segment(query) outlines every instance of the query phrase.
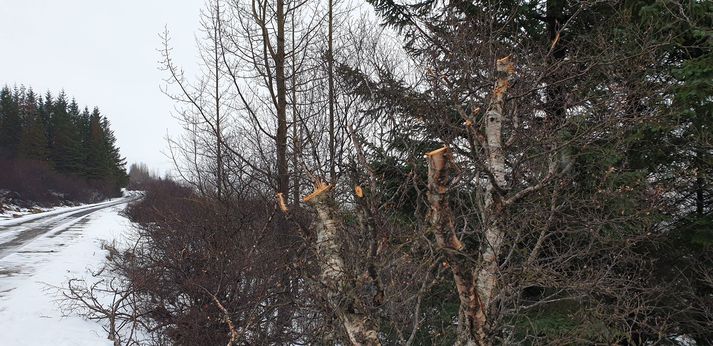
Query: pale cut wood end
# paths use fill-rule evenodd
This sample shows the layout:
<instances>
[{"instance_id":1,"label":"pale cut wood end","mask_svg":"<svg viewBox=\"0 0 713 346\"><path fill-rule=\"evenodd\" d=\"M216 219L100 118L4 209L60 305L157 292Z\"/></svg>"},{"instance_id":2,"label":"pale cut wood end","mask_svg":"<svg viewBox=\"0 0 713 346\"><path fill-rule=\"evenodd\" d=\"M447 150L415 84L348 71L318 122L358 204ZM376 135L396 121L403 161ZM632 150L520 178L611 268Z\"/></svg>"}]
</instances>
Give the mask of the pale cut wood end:
<instances>
[{"instance_id":1,"label":"pale cut wood end","mask_svg":"<svg viewBox=\"0 0 713 346\"><path fill-rule=\"evenodd\" d=\"M354 189L355 191L355 193L358 198L362 198L364 197L364 193L362 187L358 185L356 185Z\"/></svg>"},{"instance_id":2,"label":"pale cut wood end","mask_svg":"<svg viewBox=\"0 0 713 346\"><path fill-rule=\"evenodd\" d=\"M438 156L445 154L447 152L448 148L449 147L445 146L444 147L434 150L425 154L427 157Z\"/></svg>"},{"instance_id":3,"label":"pale cut wood end","mask_svg":"<svg viewBox=\"0 0 713 346\"><path fill-rule=\"evenodd\" d=\"M317 197L324 193L328 192L333 187L329 184L327 184L320 182L315 186L315 190L304 198L303 201L307 203Z\"/></svg>"},{"instance_id":4,"label":"pale cut wood end","mask_svg":"<svg viewBox=\"0 0 713 346\"><path fill-rule=\"evenodd\" d=\"M287 207L283 193L282 194L281 192L276 194L276 198L280 209L283 213L288 213L289 211L289 209Z\"/></svg>"}]
</instances>

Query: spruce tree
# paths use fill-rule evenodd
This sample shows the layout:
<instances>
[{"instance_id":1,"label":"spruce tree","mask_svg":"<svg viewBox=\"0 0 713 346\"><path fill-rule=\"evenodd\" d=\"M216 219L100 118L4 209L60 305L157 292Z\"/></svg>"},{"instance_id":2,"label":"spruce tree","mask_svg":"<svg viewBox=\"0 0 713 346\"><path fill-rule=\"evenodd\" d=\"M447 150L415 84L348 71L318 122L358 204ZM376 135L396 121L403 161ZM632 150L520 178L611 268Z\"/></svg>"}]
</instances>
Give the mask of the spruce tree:
<instances>
[{"instance_id":1,"label":"spruce tree","mask_svg":"<svg viewBox=\"0 0 713 346\"><path fill-rule=\"evenodd\" d=\"M17 153L21 138L22 128L22 120L20 117L18 104L9 87L5 86L0 91L0 158L15 158Z\"/></svg>"},{"instance_id":2,"label":"spruce tree","mask_svg":"<svg viewBox=\"0 0 713 346\"><path fill-rule=\"evenodd\" d=\"M85 148L86 155L85 168L85 175L88 179L98 181L107 178L110 172L110 166L107 148L105 138L101 124L101 116L97 107L95 108L89 117L86 145Z\"/></svg>"},{"instance_id":3,"label":"spruce tree","mask_svg":"<svg viewBox=\"0 0 713 346\"><path fill-rule=\"evenodd\" d=\"M47 161L49 158L48 143L45 123L41 116L39 106L41 102L36 97L32 89L30 88L23 99L21 110L23 121L23 126L21 139L19 147L19 158L32 160Z\"/></svg>"},{"instance_id":4,"label":"spruce tree","mask_svg":"<svg viewBox=\"0 0 713 346\"><path fill-rule=\"evenodd\" d=\"M626 237L637 243L657 232L666 232L682 216L672 202L683 196L701 196L688 210L709 214L705 157L710 150L710 92L710 61L702 57L682 59L672 50L661 50L686 31L700 37L678 47L689 51L711 42L709 5L683 6L677 1L656 1L657 11L676 17L657 21L661 28L643 25L638 16L651 1L581 3L558 0L535 2L420 2L405 5L388 0L370 0L383 19L405 36L404 45L425 82L411 86L384 64L366 73L343 65L339 71L350 86L372 104L367 110L377 122L380 116L394 117L397 125L389 127L391 161L406 161L403 157L445 144L456 154L460 185L453 192L453 209L473 208L463 201L473 198L482 219L507 225L507 233L488 232L491 222L480 231L477 218L470 222L476 234L463 233L464 249L458 249L457 255L445 254L454 269L461 254L472 251L462 267L480 271L478 259L493 258L502 290L496 305L462 304L470 298L460 291L461 309L444 319L464 321L458 341L494 340L507 330L514 344L521 337L537 337L523 342L553 343L565 334L595 343L616 342L616 334L630 332L636 343L656 342L659 330L681 330L688 322L665 316L678 309L673 305L664 305L654 293L672 289L667 281L656 281L645 268L650 257L629 251L627 267L605 258L615 252L630 250ZM512 303L514 312L521 299L536 299L555 291L571 295L586 278L578 277L586 268L598 268L597 258L617 269L602 275L607 280L623 280L647 308L667 306L655 312L636 313L612 302L620 299L619 287L605 285L583 300L572 299L555 304L539 301L537 310L510 316L505 306ZM547 234L557 238L546 250L555 254L577 249L581 267L558 266L556 275L536 271L530 266L537 256L525 257L525 267L514 266L518 252L537 248L540 238L526 239L529 234ZM538 185L541 190L510 207L499 202L519 195L547 172L557 172L556 183ZM505 101L507 115L493 111L492 94L497 94L503 85L513 91ZM675 28L675 21L699 16L709 21L697 29ZM498 159L502 150L505 154L503 183L487 165ZM508 74L510 69L498 69L499 62L517 61L512 71L516 78L494 86L494 81ZM666 138L681 144L670 149L674 156L656 156ZM542 231L531 226L533 220L557 208ZM515 235L523 237L511 242L507 253L491 243ZM669 120L667 106L678 108L674 126L659 128ZM469 289L467 276L453 270L460 289ZM603 250L585 255L586 240ZM553 255L539 260L550 267L560 259ZM676 183L686 183L691 192L682 194ZM473 334L469 320L477 321L482 328ZM464 178L461 172L486 172ZM528 283L527 275L544 276ZM684 15L673 14L669 9L682 9ZM546 165L539 161L553 151ZM590 226L594 222L601 225L596 233ZM474 318L481 311L489 320ZM701 313L694 324L706 322ZM487 203L495 195L500 201ZM485 288L483 296L492 297ZM681 292L689 282L682 282Z\"/></svg>"},{"instance_id":5,"label":"spruce tree","mask_svg":"<svg viewBox=\"0 0 713 346\"><path fill-rule=\"evenodd\" d=\"M52 170L62 174L68 174L83 178L95 188L103 192L118 193L120 187L125 186L127 182L124 159L120 156L113 133L109 127L109 123L96 107L91 114L86 106L82 111L74 98L68 103L66 94L62 91L55 100L49 91L44 97L38 97L31 88L27 89L23 86L11 89L7 85L0 90L0 159L19 160L32 160L45 162Z\"/></svg>"},{"instance_id":6,"label":"spruce tree","mask_svg":"<svg viewBox=\"0 0 713 346\"><path fill-rule=\"evenodd\" d=\"M62 91L52 106L51 122L52 126L51 149L51 155L54 166L59 172L77 174L82 172L82 160L81 143L78 129L69 112L65 94Z\"/></svg>"},{"instance_id":7,"label":"spruce tree","mask_svg":"<svg viewBox=\"0 0 713 346\"><path fill-rule=\"evenodd\" d=\"M642 25L653 30L663 46L660 63L661 74L657 78L670 82L671 87L667 92L661 110L665 116L661 122L642 127L635 137L639 144L629 153L639 169L653 170L661 186L672 192L666 199L668 229L665 235L666 247L647 248L648 253L658 264L656 272L652 274L656 284L669 283L677 294L661 298L660 316L670 315L670 322L680 325L680 332L692 338L700 345L713 344L713 331L705 326L710 324L710 318L701 309L690 309L691 306L713 306L711 282L705 279L710 278L713 265L713 165L713 28L713 2L686 2L686 11L684 16L670 12L670 8L681 8L681 2L667 0L654 2L642 7L638 14Z\"/></svg>"},{"instance_id":8,"label":"spruce tree","mask_svg":"<svg viewBox=\"0 0 713 346\"><path fill-rule=\"evenodd\" d=\"M112 186L111 186L114 193L118 193L120 188L128 184L128 176L126 172L126 160L120 154L119 149L116 144L116 139L113 132L110 127L110 122L106 117L102 117L101 125L104 142L104 147L106 150L107 164L108 162L109 175Z\"/></svg>"}]
</instances>

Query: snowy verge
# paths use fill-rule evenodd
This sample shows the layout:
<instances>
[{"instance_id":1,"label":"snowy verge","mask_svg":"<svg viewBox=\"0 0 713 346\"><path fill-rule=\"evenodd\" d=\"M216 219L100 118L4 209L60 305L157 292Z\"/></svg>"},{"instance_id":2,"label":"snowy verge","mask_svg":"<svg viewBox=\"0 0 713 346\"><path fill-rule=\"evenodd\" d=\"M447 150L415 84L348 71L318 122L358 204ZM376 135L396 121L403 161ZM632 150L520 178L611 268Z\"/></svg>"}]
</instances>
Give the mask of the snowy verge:
<instances>
[{"instance_id":1,"label":"snowy verge","mask_svg":"<svg viewBox=\"0 0 713 346\"><path fill-rule=\"evenodd\" d=\"M106 251L102 249L102 243L115 241L122 242L130 230L130 222L119 213L127 204L119 204L81 217L35 239L20 250L3 258L0 262L0 319L3 331L0 335L0 345L112 345L102 325L77 316L65 316L61 308L64 303L62 289L70 278L78 278L91 279L89 271L95 271L103 265L106 257Z\"/></svg>"},{"instance_id":2,"label":"snowy verge","mask_svg":"<svg viewBox=\"0 0 713 346\"><path fill-rule=\"evenodd\" d=\"M2 206L2 210L0 213L0 220L8 220L32 214L41 213L50 211L54 210L58 208L67 208L65 207L41 207L37 206L29 208L13 204L3 203Z\"/></svg>"},{"instance_id":3,"label":"snowy verge","mask_svg":"<svg viewBox=\"0 0 713 346\"><path fill-rule=\"evenodd\" d=\"M0 216L0 226L9 227L49 216L53 216L63 214L72 211L77 211L94 207L108 205L124 199L138 198L140 196L140 192L130 191L123 196L106 200L102 202L91 204L83 204L78 206L60 207L40 209L34 209L37 210L46 210L42 212L33 212L33 213L21 216L13 216L13 218L8 220L3 220L3 216Z\"/></svg>"}]
</instances>

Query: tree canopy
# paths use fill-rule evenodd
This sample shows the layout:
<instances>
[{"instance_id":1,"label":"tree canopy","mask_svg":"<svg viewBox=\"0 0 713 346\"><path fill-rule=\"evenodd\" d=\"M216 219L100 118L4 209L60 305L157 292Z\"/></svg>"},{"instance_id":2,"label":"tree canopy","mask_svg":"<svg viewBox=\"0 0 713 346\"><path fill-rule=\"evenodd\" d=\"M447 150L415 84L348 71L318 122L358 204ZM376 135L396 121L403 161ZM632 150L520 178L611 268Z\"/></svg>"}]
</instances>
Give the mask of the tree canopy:
<instances>
[{"instance_id":1,"label":"tree canopy","mask_svg":"<svg viewBox=\"0 0 713 346\"><path fill-rule=\"evenodd\" d=\"M86 107L82 112L74 99L69 100L63 91L54 98L48 91L44 97L38 95L30 88L4 86L0 91L0 159L7 163L11 162L36 161L46 163L51 169L59 174L82 178L94 187L111 195L115 195L128 182L125 159L120 155L113 132L107 118L96 108L90 113ZM11 190L14 186L2 186Z\"/></svg>"}]
</instances>

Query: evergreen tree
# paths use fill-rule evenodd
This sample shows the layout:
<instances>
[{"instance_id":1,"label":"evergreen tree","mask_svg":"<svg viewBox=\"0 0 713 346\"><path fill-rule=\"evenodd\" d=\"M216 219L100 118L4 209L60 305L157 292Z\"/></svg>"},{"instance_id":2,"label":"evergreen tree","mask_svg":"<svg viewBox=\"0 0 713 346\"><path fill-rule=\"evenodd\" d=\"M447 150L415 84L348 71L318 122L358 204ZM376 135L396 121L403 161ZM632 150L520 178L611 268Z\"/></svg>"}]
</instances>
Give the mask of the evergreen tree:
<instances>
[{"instance_id":1,"label":"evergreen tree","mask_svg":"<svg viewBox=\"0 0 713 346\"><path fill-rule=\"evenodd\" d=\"M81 144L83 156L83 170L84 168L83 176L88 179L89 160L90 150L90 113L87 107L84 107L77 121L81 139Z\"/></svg>"},{"instance_id":2,"label":"evergreen tree","mask_svg":"<svg viewBox=\"0 0 713 346\"><path fill-rule=\"evenodd\" d=\"M706 315L706 309L690 308L690 306L713 307L713 284L710 270L713 266L713 178L713 3L709 2L664 0L648 3L638 12L641 25L653 29L663 46L658 79L668 81L671 86L660 109L665 116L662 121L644 126L632 136L638 143L628 154L638 168L655 172L656 180L670 192L666 198L667 222L672 226L665 235L668 241L665 248L644 249L659 263L651 285L667 282L677 294L663 297L659 303L667 309L660 309L660 318L668 317L680 326L680 333L690 336L700 345L713 343L713 331L705 326L710 324L710 316ZM686 9L679 13L670 9ZM666 315L672 310L678 313Z\"/></svg>"},{"instance_id":3,"label":"evergreen tree","mask_svg":"<svg viewBox=\"0 0 713 346\"><path fill-rule=\"evenodd\" d=\"M36 97L32 89L29 89L24 99L22 107L23 127L21 140L19 148L19 158L43 161L49 160L48 142L45 123L41 116L39 106L42 103Z\"/></svg>"},{"instance_id":4,"label":"evergreen tree","mask_svg":"<svg viewBox=\"0 0 713 346\"><path fill-rule=\"evenodd\" d=\"M102 127L100 114L98 108L95 108L89 117L88 131L85 148L86 157L85 166L85 175L88 179L96 181L108 178L111 172L111 166L107 149L104 131Z\"/></svg>"},{"instance_id":5,"label":"evergreen tree","mask_svg":"<svg viewBox=\"0 0 713 346\"><path fill-rule=\"evenodd\" d=\"M54 135L53 128L52 120L53 108L53 98L50 91L47 91L42 101L39 106L39 113L46 130L46 136L48 140L48 148L51 149L53 144L52 143L52 139Z\"/></svg>"},{"instance_id":6,"label":"evergreen tree","mask_svg":"<svg viewBox=\"0 0 713 346\"><path fill-rule=\"evenodd\" d=\"M111 180L112 188L115 193L118 193L120 188L127 185L129 177L126 171L126 160L120 154L119 149L116 144L116 139L113 132L110 128L110 122L106 117L102 117L101 126L104 142L104 147L106 151L106 155L108 167L108 176Z\"/></svg>"},{"instance_id":7,"label":"evergreen tree","mask_svg":"<svg viewBox=\"0 0 713 346\"><path fill-rule=\"evenodd\" d=\"M82 172L82 151L79 131L69 112L65 94L61 92L57 99L52 105L51 124L52 131L51 144L51 155L54 166L59 172L77 174Z\"/></svg>"},{"instance_id":8,"label":"evergreen tree","mask_svg":"<svg viewBox=\"0 0 713 346\"><path fill-rule=\"evenodd\" d=\"M710 82L710 60L690 53L710 41L710 5L685 1L616 1L587 4L558 0L523 2L506 1L444 2L431 1L403 4L387 0L370 0L380 15L405 36L404 45L416 65L423 65L424 83L410 85L385 64L367 73L342 65L339 74L370 103L373 122L386 115L398 125L383 124L389 130L390 162L412 162L403 158L446 144L455 154L459 171L487 173L459 178L463 181L451 202L454 210L473 208L463 201L473 198L483 219L503 223L507 233L490 232L489 223L473 234L463 233L464 249L458 248L457 255L445 254L453 270L460 294L460 310L442 318L460 321L458 342L494 340L508 330L514 344L519 336L535 343L553 343L567 335L596 343L613 342L622 335L642 345L688 325L703 325L708 317L703 312L687 321L668 318L679 306L661 303L658 292L691 290L687 281L676 289L642 269L654 256L629 252L626 267L604 257L597 265L597 253L582 256L586 240L619 252L629 248L625 239L640 243L654 232L666 232L681 216L680 211L663 210L661 199L650 191L666 192L668 206L675 207L674 200L685 196L696 203L687 209L705 217L708 212L706 190L709 165L704 158L710 154ZM584 269L603 264L618 268L602 275L607 280L627 280L631 290L637 292L641 306L661 308L655 313L628 312L620 299L626 290L612 286L585 293L586 300L555 303L538 302L536 311L508 316L508 303L514 312L521 299L536 299L529 292L572 294ZM568 249L577 249L578 262L588 265L558 268L556 277L533 269L529 258L523 268L516 267L510 254L527 253L538 244L526 234L549 234L559 238L548 247L551 253L566 253ZM494 259L489 264L498 271L497 284L506 287L494 305L466 304L469 278L462 270L483 270L477 259ZM555 183L524 199L515 207L501 206L501 201L521 194L533 182L549 173L558 171ZM641 22L641 14L649 5L674 18L658 19L659 30ZM557 209L541 232L529 225L551 207ZM663 48L688 34L699 37L680 44L687 58ZM482 233L488 241L506 239L514 234L525 237L508 243L509 254L483 240ZM502 106L494 107L492 95L512 87L503 117ZM677 21L702 17L707 22L696 29L675 27ZM657 155L663 138L671 138L673 155ZM667 105L673 105L679 115L669 127ZM493 87L493 82L511 72L518 77ZM516 70L499 69L498 63L516 60ZM492 286L482 285L475 292L489 298ZM595 238L590 226L593 222L603 225ZM558 260L554 255L540 262L550 266ZM527 284L526 275L544 276ZM684 182L689 192L669 182ZM469 223L478 230L480 220L475 219ZM487 166L499 161L499 171ZM548 154L550 163L537 162ZM690 335L701 331L687 328ZM672 325L657 324L664 319Z\"/></svg>"},{"instance_id":9,"label":"evergreen tree","mask_svg":"<svg viewBox=\"0 0 713 346\"><path fill-rule=\"evenodd\" d=\"M86 179L95 188L103 192L118 193L120 188L129 182L125 171L125 161L120 155L107 119L95 108L91 114L85 106L83 112L74 98L69 103L63 91L55 100L48 91L44 98L37 96L31 88L27 89L23 86L11 89L5 85L0 91L0 158L14 160L35 160L45 162L51 169L63 174L69 174Z\"/></svg>"},{"instance_id":10,"label":"evergreen tree","mask_svg":"<svg viewBox=\"0 0 713 346\"><path fill-rule=\"evenodd\" d=\"M17 153L21 138L22 128L22 120L19 113L19 109L17 101L13 96L9 87L5 86L0 91L0 157L14 158Z\"/></svg>"}]
</instances>

